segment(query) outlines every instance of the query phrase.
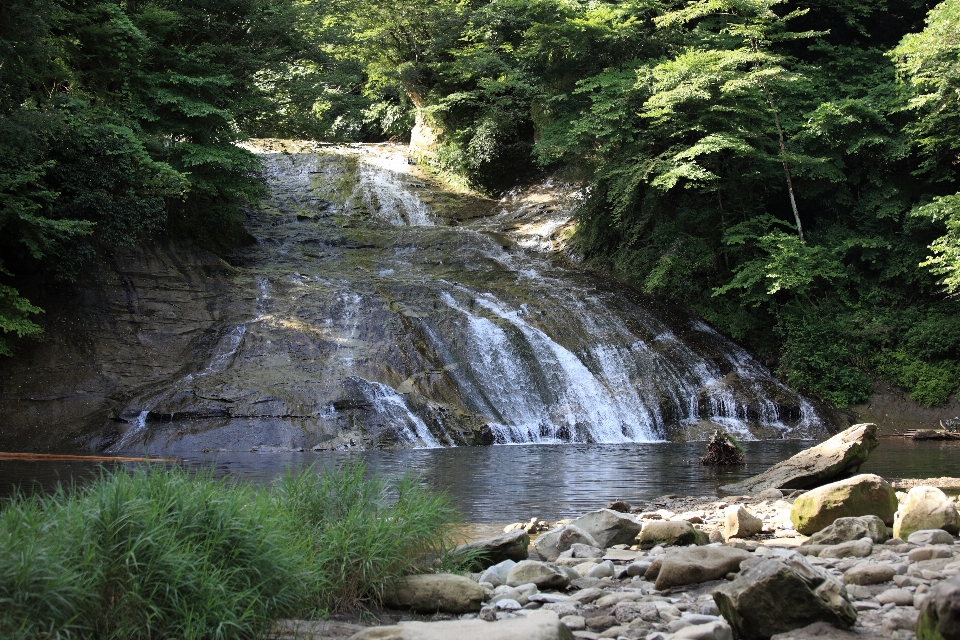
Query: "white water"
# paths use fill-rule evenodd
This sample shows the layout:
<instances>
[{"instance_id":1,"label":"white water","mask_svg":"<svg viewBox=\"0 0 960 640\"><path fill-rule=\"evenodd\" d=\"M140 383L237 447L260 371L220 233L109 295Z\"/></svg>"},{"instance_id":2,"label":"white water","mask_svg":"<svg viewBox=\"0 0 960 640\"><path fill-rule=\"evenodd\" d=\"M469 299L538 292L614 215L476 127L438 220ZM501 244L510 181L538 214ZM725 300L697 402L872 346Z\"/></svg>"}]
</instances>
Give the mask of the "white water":
<instances>
[{"instance_id":1,"label":"white water","mask_svg":"<svg viewBox=\"0 0 960 640\"><path fill-rule=\"evenodd\" d=\"M435 448L443 445L435 438L423 420L411 411L403 397L390 387L378 382L364 381L363 394L366 400L370 402L374 411L379 415L387 419L391 427L395 429L405 444L428 448Z\"/></svg>"},{"instance_id":2,"label":"white water","mask_svg":"<svg viewBox=\"0 0 960 640\"><path fill-rule=\"evenodd\" d=\"M348 202L359 200L375 216L397 226L434 226L433 214L427 206L412 188L406 156L400 152L386 155L365 155L359 160L357 185Z\"/></svg>"}]
</instances>

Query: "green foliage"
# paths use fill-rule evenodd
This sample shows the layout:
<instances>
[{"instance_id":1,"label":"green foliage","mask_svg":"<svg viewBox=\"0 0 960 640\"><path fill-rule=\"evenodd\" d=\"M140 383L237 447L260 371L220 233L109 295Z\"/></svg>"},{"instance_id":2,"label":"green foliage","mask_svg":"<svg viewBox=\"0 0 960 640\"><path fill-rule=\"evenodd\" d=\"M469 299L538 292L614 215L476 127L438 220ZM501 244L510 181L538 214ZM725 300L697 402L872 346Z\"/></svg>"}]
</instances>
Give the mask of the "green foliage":
<instances>
[{"instance_id":1,"label":"green foliage","mask_svg":"<svg viewBox=\"0 0 960 640\"><path fill-rule=\"evenodd\" d=\"M392 486L377 477L367 480L362 464L319 473L311 469L285 479L272 491L213 479L209 471L195 475L183 470L158 467L106 475L81 490L62 490L49 497L16 498L0 509L0 636L14 640L49 638L264 638L278 617L338 611L378 597L401 575L427 567L446 546L454 515L445 496L431 493L409 477Z\"/></svg>"}]
</instances>

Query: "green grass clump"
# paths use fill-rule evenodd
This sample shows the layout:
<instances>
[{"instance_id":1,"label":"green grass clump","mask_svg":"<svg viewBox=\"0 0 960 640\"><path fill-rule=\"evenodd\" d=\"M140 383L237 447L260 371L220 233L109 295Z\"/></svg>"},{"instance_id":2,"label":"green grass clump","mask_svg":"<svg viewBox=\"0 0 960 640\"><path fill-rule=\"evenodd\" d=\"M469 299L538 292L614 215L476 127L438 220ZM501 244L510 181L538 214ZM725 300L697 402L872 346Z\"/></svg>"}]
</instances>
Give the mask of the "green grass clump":
<instances>
[{"instance_id":1,"label":"green grass clump","mask_svg":"<svg viewBox=\"0 0 960 640\"><path fill-rule=\"evenodd\" d=\"M358 464L317 474L312 469L284 479L272 490L214 480L208 471L194 476L181 469L147 468L104 476L82 489L61 490L51 496L13 499L0 509L0 637L13 640L48 638L253 638L265 636L279 616L325 614L377 599L393 580L429 565L444 555L455 514L444 496L433 494L409 477L392 486L380 478L364 479L364 467Z\"/></svg>"}]
</instances>

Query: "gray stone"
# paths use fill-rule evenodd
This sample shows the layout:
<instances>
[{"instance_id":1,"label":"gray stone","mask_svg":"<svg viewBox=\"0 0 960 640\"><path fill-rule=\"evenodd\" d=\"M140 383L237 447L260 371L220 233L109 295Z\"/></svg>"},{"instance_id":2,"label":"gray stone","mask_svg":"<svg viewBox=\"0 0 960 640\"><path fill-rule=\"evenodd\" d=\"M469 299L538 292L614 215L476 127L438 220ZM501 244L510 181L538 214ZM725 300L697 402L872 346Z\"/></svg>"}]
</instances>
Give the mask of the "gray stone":
<instances>
[{"instance_id":1,"label":"gray stone","mask_svg":"<svg viewBox=\"0 0 960 640\"><path fill-rule=\"evenodd\" d=\"M514 586L531 583L540 588L548 588L563 589L569 582L569 578L560 568L548 563L530 560L525 560L518 563L510 569L507 579L507 585Z\"/></svg>"},{"instance_id":2,"label":"gray stone","mask_svg":"<svg viewBox=\"0 0 960 640\"><path fill-rule=\"evenodd\" d=\"M607 560L595 565L587 572L586 577L598 578L613 577L615 569L613 563Z\"/></svg>"},{"instance_id":3,"label":"gray stone","mask_svg":"<svg viewBox=\"0 0 960 640\"><path fill-rule=\"evenodd\" d=\"M634 620L639 619L650 622L656 622L660 620L659 612L656 606L650 602L623 601L616 604L613 609L614 618L621 624L626 624Z\"/></svg>"},{"instance_id":4,"label":"gray stone","mask_svg":"<svg viewBox=\"0 0 960 640\"><path fill-rule=\"evenodd\" d=\"M760 533L763 525L762 520L751 513L742 505L733 505L728 507L725 513L724 527L723 534L725 539L734 538L746 538Z\"/></svg>"},{"instance_id":5,"label":"gray stone","mask_svg":"<svg viewBox=\"0 0 960 640\"><path fill-rule=\"evenodd\" d=\"M718 620L704 624L689 626L682 629L673 634L671 640L733 640L733 632L731 626L724 620Z\"/></svg>"},{"instance_id":6,"label":"gray stone","mask_svg":"<svg viewBox=\"0 0 960 640\"><path fill-rule=\"evenodd\" d=\"M351 636L348 640L449 640L453 637L457 640L573 640L574 636L553 612L534 612L527 616L492 622L480 620L458 620L435 622L409 622L399 625L372 627Z\"/></svg>"},{"instance_id":7,"label":"gray stone","mask_svg":"<svg viewBox=\"0 0 960 640\"><path fill-rule=\"evenodd\" d=\"M866 563L855 565L844 573L843 578L845 584L868 585L872 585L881 584L892 580L896 572L892 566L885 564L875 564Z\"/></svg>"},{"instance_id":8,"label":"gray stone","mask_svg":"<svg viewBox=\"0 0 960 640\"><path fill-rule=\"evenodd\" d=\"M559 557L562 551L558 547L561 533L565 527L565 525L553 529L539 535L534 542L534 546L537 553L541 560L552 562Z\"/></svg>"},{"instance_id":9,"label":"gray stone","mask_svg":"<svg viewBox=\"0 0 960 640\"><path fill-rule=\"evenodd\" d=\"M913 608L907 609L899 607L885 613L881 627L882 632L885 634L885 639L892 637L893 633L897 631L907 631L912 632L916 630L919 615L919 611Z\"/></svg>"},{"instance_id":10,"label":"gray stone","mask_svg":"<svg viewBox=\"0 0 960 640\"><path fill-rule=\"evenodd\" d=\"M485 596L484 590L475 582L466 577L450 574L424 574L409 576L400 580L393 589L386 591L384 595L384 602L389 608L408 609L419 612L433 612L462 613L479 611Z\"/></svg>"},{"instance_id":11,"label":"gray stone","mask_svg":"<svg viewBox=\"0 0 960 640\"><path fill-rule=\"evenodd\" d=\"M594 548L599 548L600 544L588 533L574 524L570 523L561 530L557 542L557 549L562 552L568 550L575 544L579 546L584 545Z\"/></svg>"},{"instance_id":12,"label":"gray stone","mask_svg":"<svg viewBox=\"0 0 960 640\"><path fill-rule=\"evenodd\" d=\"M479 577L478 582L486 582L495 587L506 584L507 576L510 569L517 563L512 560L505 560L495 565L487 568Z\"/></svg>"},{"instance_id":13,"label":"gray stone","mask_svg":"<svg viewBox=\"0 0 960 640\"><path fill-rule=\"evenodd\" d=\"M658 545L670 545L683 546L696 544L699 538L695 529L690 523L683 521L671 521L649 520L644 524L638 540L641 549L649 549Z\"/></svg>"},{"instance_id":14,"label":"gray stone","mask_svg":"<svg viewBox=\"0 0 960 640\"><path fill-rule=\"evenodd\" d=\"M671 587L704 582L723 578L729 573L739 571L742 562L751 557L750 553L744 550L726 546L717 547L690 547L670 549L663 557L660 569L656 578L655 589L662 590Z\"/></svg>"},{"instance_id":15,"label":"gray stone","mask_svg":"<svg viewBox=\"0 0 960 640\"><path fill-rule=\"evenodd\" d=\"M866 557L870 555L874 544L870 538L862 538L862 539L824 547L819 553L819 557L825 558Z\"/></svg>"},{"instance_id":16,"label":"gray stone","mask_svg":"<svg viewBox=\"0 0 960 640\"><path fill-rule=\"evenodd\" d=\"M528 549L530 542L530 536L523 530L516 530L495 537L458 546L454 553L467 553L476 554L476 560L470 565L471 570L477 571L497 564L505 560L510 560L518 562L528 558Z\"/></svg>"},{"instance_id":17,"label":"gray stone","mask_svg":"<svg viewBox=\"0 0 960 640\"><path fill-rule=\"evenodd\" d=\"M584 630L586 627L585 618L579 615L569 615L561 618L559 621L572 631Z\"/></svg>"},{"instance_id":18,"label":"gray stone","mask_svg":"<svg viewBox=\"0 0 960 640\"><path fill-rule=\"evenodd\" d=\"M636 537L641 531L641 526L632 516L607 509L600 509L586 514L570 523L590 535L596 542L596 546L607 548L617 544L633 544Z\"/></svg>"},{"instance_id":19,"label":"gray stone","mask_svg":"<svg viewBox=\"0 0 960 640\"><path fill-rule=\"evenodd\" d=\"M900 588L892 588L884 591L876 596L876 600L882 605L891 603L897 606L912 606L914 597L912 592L906 589Z\"/></svg>"},{"instance_id":20,"label":"gray stone","mask_svg":"<svg viewBox=\"0 0 960 640\"><path fill-rule=\"evenodd\" d=\"M832 625L825 622L817 622L804 627L772 636L770 640L890 640L890 636L875 635L870 633L857 633L836 628Z\"/></svg>"},{"instance_id":21,"label":"gray stone","mask_svg":"<svg viewBox=\"0 0 960 640\"><path fill-rule=\"evenodd\" d=\"M909 534L907 541L911 544L915 544L919 546L944 544L947 545L954 545L954 536L942 529L928 529L926 530L919 530Z\"/></svg>"},{"instance_id":22,"label":"gray stone","mask_svg":"<svg viewBox=\"0 0 960 640\"><path fill-rule=\"evenodd\" d=\"M778 500L783 498L783 492L778 489L772 488L760 492L757 496L758 498L766 500Z\"/></svg>"},{"instance_id":23,"label":"gray stone","mask_svg":"<svg viewBox=\"0 0 960 640\"><path fill-rule=\"evenodd\" d=\"M868 537L876 544L884 544L889 537L888 528L880 517L872 515L853 517L841 517L825 528L815 533L803 543L804 546L816 544L825 545L833 545Z\"/></svg>"},{"instance_id":24,"label":"gray stone","mask_svg":"<svg viewBox=\"0 0 960 640\"><path fill-rule=\"evenodd\" d=\"M933 559L949 558L953 556L952 548L944 545L931 545L912 549L908 554L908 560L915 563Z\"/></svg>"},{"instance_id":25,"label":"gray stone","mask_svg":"<svg viewBox=\"0 0 960 640\"><path fill-rule=\"evenodd\" d=\"M733 485L721 487L726 493L742 495L748 493L756 493L770 488L789 489L804 489L828 482L840 476L854 472L867 460L871 451L879 444L876 424L856 424L822 443L804 451L772 467L763 473Z\"/></svg>"},{"instance_id":26,"label":"gray stone","mask_svg":"<svg viewBox=\"0 0 960 640\"><path fill-rule=\"evenodd\" d=\"M955 536L960 530L960 518L954 505L939 488L925 486L919 486L910 489L895 516L893 536L902 538L907 537L914 532L933 529L942 529Z\"/></svg>"},{"instance_id":27,"label":"gray stone","mask_svg":"<svg viewBox=\"0 0 960 640\"><path fill-rule=\"evenodd\" d=\"M879 476L872 474L862 474L813 489L796 498L792 506L790 517L796 531L805 535L810 535L827 527L839 518L873 515L879 517L885 524L892 524L898 503L895 489Z\"/></svg>"},{"instance_id":28,"label":"gray stone","mask_svg":"<svg viewBox=\"0 0 960 640\"><path fill-rule=\"evenodd\" d=\"M572 558L602 558L604 555L604 550L598 547L585 544L575 543L569 549L572 553Z\"/></svg>"},{"instance_id":29,"label":"gray stone","mask_svg":"<svg viewBox=\"0 0 960 640\"><path fill-rule=\"evenodd\" d=\"M567 601L563 602L556 602L543 604L542 609L556 612L560 618L579 614L579 603L571 601Z\"/></svg>"},{"instance_id":30,"label":"gray stone","mask_svg":"<svg viewBox=\"0 0 960 640\"><path fill-rule=\"evenodd\" d=\"M714 592L714 599L723 615L732 625L736 634L748 640L758 640L820 621L824 621L846 628L856 622L857 614L847 599L842 585L832 576L810 564L802 555L794 554L788 557L752 558L742 564L742 570L735 580L719 587Z\"/></svg>"},{"instance_id":31,"label":"gray stone","mask_svg":"<svg viewBox=\"0 0 960 640\"><path fill-rule=\"evenodd\" d=\"M567 601L571 600L570 596L556 593L536 593L528 597L529 602L538 602L543 604L561 602Z\"/></svg>"},{"instance_id":32,"label":"gray stone","mask_svg":"<svg viewBox=\"0 0 960 640\"><path fill-rule=\"evenodd\" d=\"M652 562L647 561L637 561L626 566L625 571L628 576L643 576L649 568Z\"/></svg>"},{"instance_id":33,"label":"gray stone","mask_svg":"<svg viewBox=\"0 0 960 640\"><path fill-rule=\"evenodd\" d=\"M604 590L597 588L588 588L576 592L570 595L570 599L584 604L588 604L605 596L606 592Z\"/></svg>"}]
</instances>

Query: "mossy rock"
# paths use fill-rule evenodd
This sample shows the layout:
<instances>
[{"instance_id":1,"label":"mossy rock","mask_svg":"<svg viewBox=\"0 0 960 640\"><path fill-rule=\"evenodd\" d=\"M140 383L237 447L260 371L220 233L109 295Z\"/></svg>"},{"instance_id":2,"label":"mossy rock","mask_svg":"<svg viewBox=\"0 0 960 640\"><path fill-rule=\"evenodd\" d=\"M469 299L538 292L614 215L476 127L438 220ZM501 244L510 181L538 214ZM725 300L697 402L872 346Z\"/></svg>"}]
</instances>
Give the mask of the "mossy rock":
<instances>
[{"instance_id":1,"label":"mossy rock","mask_svg":"<svg viewBox=\"0 0 960 640\"><path fill-rule=\"evenodd\" d=\"M838 518L871 515L878 516L887 525L892 524L898 505L895 489L882 478L873 474L863 474L826 485L810 491L797 498L791 510L791 520L796 531L805 535L810 535L827 527Z\"/></svg>"}]
</instances>

